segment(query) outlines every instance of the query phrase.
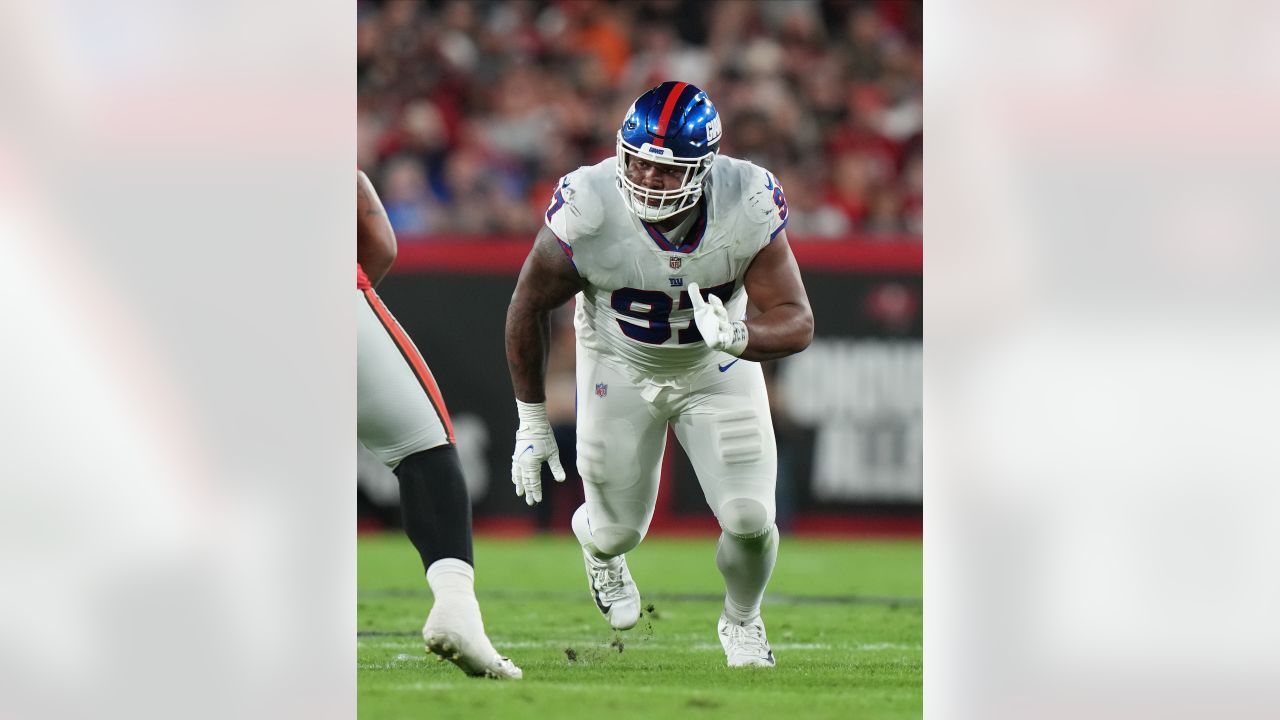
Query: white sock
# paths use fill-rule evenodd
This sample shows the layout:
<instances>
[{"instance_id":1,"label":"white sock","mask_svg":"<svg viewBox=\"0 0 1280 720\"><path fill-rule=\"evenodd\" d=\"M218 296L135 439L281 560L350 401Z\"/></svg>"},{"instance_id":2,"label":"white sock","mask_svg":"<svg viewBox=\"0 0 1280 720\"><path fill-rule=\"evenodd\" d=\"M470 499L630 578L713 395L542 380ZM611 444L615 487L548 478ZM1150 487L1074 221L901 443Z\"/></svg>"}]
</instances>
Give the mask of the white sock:
<instances>
[{"instance_id":1,"label":"white sock","mask_svg":"<svg viewBox=\"0 0 1280 720\"><path fill-rule=\"evenodd\" d=\"M723 532L718 543L716 559L717 565L724 578L726 587L725 614L730 621L743 622L749 621L760 615L760 608L765 589L776 561L779 540L776 526L772 526L768 532L756 538L745 539Z\"/></svg>"},{"instance_id":2,"label":"white sock","mask_svg":"<svg viewBox=\"0 0 1280 720\"><path fill-rule=\"evenodd\" d=\"M459 600L475 602L474 589L474 569L463 560L455 558L446 558L433 562L427 570L426 577L437 602L444 600L452 601Z\"/></svg>"},{"instance_id":3,"label":"white sock","mask_svg":"<svg viewBox=\"0 0 1280 720\"><path fill-rule=\"evenodd\" d=\"M424 636L432 632L447 632L454 635L461 643L460 652L474 663L488 663L497 653L486 635L478 602L474 593L474 570L469 564L457 558L445 558L432 563L427 572L427 580L436 599L423 629Z\"/></svg>"}]
</instances>

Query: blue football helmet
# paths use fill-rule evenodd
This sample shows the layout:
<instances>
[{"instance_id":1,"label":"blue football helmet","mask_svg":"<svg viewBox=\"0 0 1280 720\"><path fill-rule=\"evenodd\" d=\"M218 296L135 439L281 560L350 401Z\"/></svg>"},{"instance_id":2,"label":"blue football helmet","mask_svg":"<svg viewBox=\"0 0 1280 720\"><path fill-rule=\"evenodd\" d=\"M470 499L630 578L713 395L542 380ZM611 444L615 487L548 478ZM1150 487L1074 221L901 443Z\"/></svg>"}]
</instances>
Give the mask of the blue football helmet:
<instances>
[{"instance_id":1,"label":"blue football helmet","mask_svg":"<svg viewBox=\"0 0 1280 720\"><path fill-rule=\"evenodd\" d=\"M653 222L667 218L695 205L701 196L704 182L718 152L721 133L721 120L715 107L701 89L689 83L668 81L644 93L630 106L617 137L616 160L617 188L627 206L642 220ZM639 156L650 162L683 168L683 177L680 187L670 190L656 190L636 184L627 177L626 170L631 161Z\"/></svg>"}]
</instances>

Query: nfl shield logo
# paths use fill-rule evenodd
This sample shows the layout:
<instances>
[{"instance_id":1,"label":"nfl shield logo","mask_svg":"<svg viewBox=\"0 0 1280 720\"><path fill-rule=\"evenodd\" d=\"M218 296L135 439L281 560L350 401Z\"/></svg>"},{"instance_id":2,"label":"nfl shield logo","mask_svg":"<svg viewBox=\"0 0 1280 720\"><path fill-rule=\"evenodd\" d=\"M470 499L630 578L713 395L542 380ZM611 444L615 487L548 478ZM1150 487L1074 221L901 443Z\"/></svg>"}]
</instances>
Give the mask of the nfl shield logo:
<instances>
[{"instance_id":1,"label":"nfl shield logo","mask_svg":"<svg viewBox=\"0 0 1280 720\"><path fill-rule=\"evenodd\" d=\"M606 397L608 390L607 384L603 383L597 383L595 386L595 394L600 398Z\"/></svg>"},{"instance_id":2,"label":"nfl shield logo","mask_svg":"<svg viewBox=\"0 0 1280 720\"><path fill-rule=\"evenodd\" d=\"M669 260L669 265L672 270L678 270L682 265L682 259L678 257L671 257Z\"/></svg>"}]
</instances>

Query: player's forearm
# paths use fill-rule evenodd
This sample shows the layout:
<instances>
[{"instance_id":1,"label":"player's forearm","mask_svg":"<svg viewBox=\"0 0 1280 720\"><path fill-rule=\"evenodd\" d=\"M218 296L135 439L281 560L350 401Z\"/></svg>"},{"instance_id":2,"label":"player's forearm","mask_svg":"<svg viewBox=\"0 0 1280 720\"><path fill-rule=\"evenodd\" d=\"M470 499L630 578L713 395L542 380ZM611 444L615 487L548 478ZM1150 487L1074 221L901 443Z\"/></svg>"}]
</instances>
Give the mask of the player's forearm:
<instances>
[{"instance_id":1,"label":"player's forearm","mask_svg":"<svg viewBox=\"0 0 1280 720\"><path fill-rule=\"evenodd\" d=\"M740 357L753 361L771 360L795 354L807 348L813 338L813 318L809 307L797 304L783 304L774 307L747 321L748 343Z\"/></svg>"},{"instance_id":2,"label":"player's forearm","mask_svg":"<svg viewBox=\"0 0 1280 720\"><path fill-rule=\"evenodd\" d=\"M545 402L545 372L550 343L550 313L546 310L540 310L515 298L509 307L506 322L506 355L516 399L529 403Z\"/></svg>"}]
</instances>

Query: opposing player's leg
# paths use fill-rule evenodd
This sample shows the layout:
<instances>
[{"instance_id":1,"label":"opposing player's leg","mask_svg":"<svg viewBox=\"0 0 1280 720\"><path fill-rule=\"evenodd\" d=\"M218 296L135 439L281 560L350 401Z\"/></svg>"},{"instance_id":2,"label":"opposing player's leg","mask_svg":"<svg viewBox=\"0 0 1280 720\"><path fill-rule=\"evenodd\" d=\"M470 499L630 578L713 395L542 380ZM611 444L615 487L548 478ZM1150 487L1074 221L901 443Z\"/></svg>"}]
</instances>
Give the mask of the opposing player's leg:
<instances>
[{"instance_id":1,"label":"opposing player's leg","mask_svg":"<svg viewBox=\"0 0 1280 720\"><path fill-rule=\"evenodd\" d=\"M774 666L774 659L760 614L761 602L778 554L778 533L774 523L777 453L766 391L760 365L744 361L736 363L728 371L705 375L707 384L693 391L672 426L692 463L708 503L722 527L716 559L726 585L725 605L717 630L731 666Z\"/></svg>"},{"instance_id":2,"label":"opposing player's leg","mask_svg":"<svg viewBox=\"0 0 1280 720\"><path fill-rule=\"evenodd\" d=\"M469 675L519 679L521 670L495 650L486 635L474 589L470 502L453 438L452 425L437 386L419 352L372 289L358 291L358 433L360 441L396 474L400 489L403 520L406 533L418 551L435 600L422 633L428 650L455 663Z\"/></svg>"},{"instance_id":3,"label":"opposing player's leg","mask_svg":"<svg viewBox=\"0 0 1280 720\"><path fill-rule=\"evenodd\" d=\"M577 354L577 467L583 482L585 502L573 515L572 527L582 547L591 593L598 608L615 629L630 629L640 618L640 595L626 565L624 554L638 545L646 533L655 507L661 462L665 446L666 418L655 413L639 387L611 367L599 362L592 353L580 347Z\"/></svg>"}]
</instances>

